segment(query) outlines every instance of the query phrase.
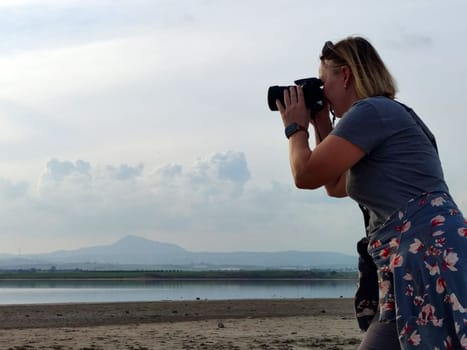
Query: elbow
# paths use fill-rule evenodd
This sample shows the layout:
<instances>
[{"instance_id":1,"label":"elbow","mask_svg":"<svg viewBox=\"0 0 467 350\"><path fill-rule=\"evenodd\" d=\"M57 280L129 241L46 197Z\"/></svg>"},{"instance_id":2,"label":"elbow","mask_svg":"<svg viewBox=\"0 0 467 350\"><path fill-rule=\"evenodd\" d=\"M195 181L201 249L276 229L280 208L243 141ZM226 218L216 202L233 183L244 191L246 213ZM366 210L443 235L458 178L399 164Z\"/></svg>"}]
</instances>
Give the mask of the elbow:
<instances>
[{"instance_id":1,"label":"elbow","mask_svg":"<svg viewBox=\"0 0 467 350\"><path fill-rule=\"evenodd\" d=\"M325 185L326 192L328 196L338 198L347 197L348 195L346 191L345 187L340 186L336 185L332 186L334 185L326 184L328 185Z\"/></svg>"},{"instance_id":2,"label":"elbow","mask_svg":"<svg viewBox=\"0 0 467 350\"><path fill-rule=\"evenodd\" d=\"M342 198L347 196L347 193L335 191L330 189L326 188L326 192L328 196L338 198Z\"/></svg>"},{"instance_id":3,"label":"elbow","mask_svg":"<svg viewBox=\"0 0 467 350\"><path fill-rule=\"evenodd\" d=\"M322 184L319 184L315 182L308 176L300 176L296 173L294 176L294 182L295 186L299 189L308 189L313 190L311 189L316 189L322 186Z\"/></svg>"}]
</instances>

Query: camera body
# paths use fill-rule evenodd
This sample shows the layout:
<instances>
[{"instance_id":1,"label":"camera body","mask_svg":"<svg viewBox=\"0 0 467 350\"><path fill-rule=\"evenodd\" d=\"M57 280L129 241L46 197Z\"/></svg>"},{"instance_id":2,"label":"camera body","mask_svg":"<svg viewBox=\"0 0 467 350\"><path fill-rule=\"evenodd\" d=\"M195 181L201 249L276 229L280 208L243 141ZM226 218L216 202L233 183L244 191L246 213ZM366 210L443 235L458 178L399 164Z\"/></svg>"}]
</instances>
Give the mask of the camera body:
<instances>
[{"instance_id":1,"label":"camera body","mask_svg":"<svg viewBox=\"0 0 467 350\"><path fill-rule=\"evenodd\" d=\"M314 78L307 78L301 79L294 81L295 84L302 87L306 106L312 111L312 115L317 112L324 108L324 102L323 83L320 79L312 77ZM284 90L289 88L291 86L276 86L278 85L269 87L268 92L268 105L271 111L277 111L276 100L279 100L284 106Z\"/></svg>"}]
</instances>

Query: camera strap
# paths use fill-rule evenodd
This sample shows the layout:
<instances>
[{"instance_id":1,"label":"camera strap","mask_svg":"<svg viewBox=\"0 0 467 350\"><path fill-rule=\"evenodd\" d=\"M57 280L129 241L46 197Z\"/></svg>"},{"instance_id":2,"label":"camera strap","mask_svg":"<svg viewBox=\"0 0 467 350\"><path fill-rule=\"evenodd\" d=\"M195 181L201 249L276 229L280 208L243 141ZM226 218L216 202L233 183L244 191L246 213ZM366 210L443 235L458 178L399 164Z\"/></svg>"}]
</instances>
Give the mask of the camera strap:
<instances>
[{"instance_id":1,"label":"camera strap","mask_svg":"<svg viewBox=\"0 0 467 350\"><path fill-rule=\"evenodd\" d=\"M413 109L400 102L396 101L394 101L405 108L406 110L412 117L415 121L417 123L428 138L432 144L438 154L438 149L436 141L434 136L427 126L425 124L421 119L413 110Z\"/></svg>"}]
</instances>

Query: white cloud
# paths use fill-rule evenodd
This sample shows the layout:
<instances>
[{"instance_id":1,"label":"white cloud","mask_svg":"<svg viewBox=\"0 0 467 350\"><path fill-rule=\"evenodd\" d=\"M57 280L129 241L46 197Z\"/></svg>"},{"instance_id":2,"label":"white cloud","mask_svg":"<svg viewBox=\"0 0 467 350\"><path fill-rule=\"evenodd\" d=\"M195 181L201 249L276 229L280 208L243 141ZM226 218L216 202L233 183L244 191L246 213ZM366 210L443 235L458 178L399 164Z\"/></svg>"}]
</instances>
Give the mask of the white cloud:
<instances>
[{"instance_id":1,"label":"white cloud","mask_svg":"<svg viewBox=\"0 0 467 350\"><path fill-rule=\"evenodd\" d=\"M86 178L90 177L90 168L91 168L89 163L81 160L76 161L75 163L67 161L60 161L56 159L53 159L48 162L46 167L46 171L42 178L46 181L52 181L55 183L61 182L66 178L74 177L72 178L79 178L83 177Z\"/></svg>"},{"instance_id":2,"label":"white cloud","mask_svg":"<svg viewBox=\"0 0 467 350\"><path fill-rule=\"evenodd\" d=\"M107 171L111 174L111 177L116 179L119 180L127 180L135 178L141 176L144 168L144 164L140 164L138 165L133 167L126 164L122 164L117 167L113 166L110 165L106 167Z\"/></svg>"}]
</instances>

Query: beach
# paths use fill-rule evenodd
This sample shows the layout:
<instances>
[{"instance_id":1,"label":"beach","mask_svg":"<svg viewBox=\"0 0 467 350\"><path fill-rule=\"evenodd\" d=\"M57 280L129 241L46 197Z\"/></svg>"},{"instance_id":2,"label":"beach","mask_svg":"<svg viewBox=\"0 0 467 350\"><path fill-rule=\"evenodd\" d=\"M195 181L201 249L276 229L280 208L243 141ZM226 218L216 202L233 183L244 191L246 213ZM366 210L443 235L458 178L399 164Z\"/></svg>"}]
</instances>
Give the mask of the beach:
<instances>
[{"instance_id":1,"label":"beach","mask_svg":"<svg viewBox=\"0 0 467 350\"><path fill-rule=\"evenodd\" d=\"M261 349L320 349L343 350L356 349L363 335L359 330L353 312L353 302L350 298L330 299L212 300L174 301L122 303L8 305L0 306L0 349L24 350L39 349L73 349L88 350L107 349L111 350L126 349L138 350L155 349L167 350L182 349L230 349L234 350Z\"/></svg>"}]
</instances>

